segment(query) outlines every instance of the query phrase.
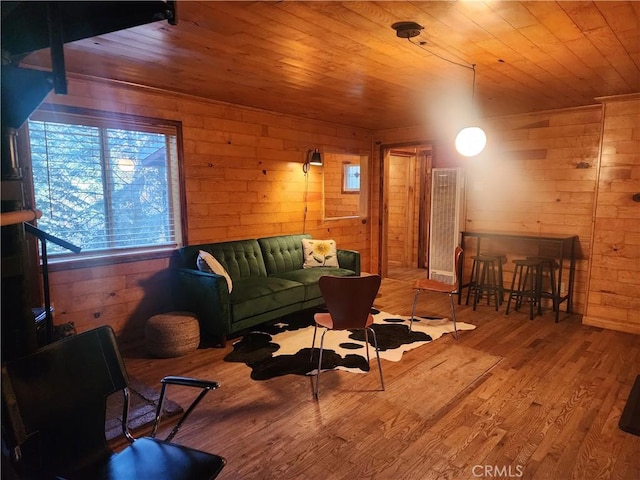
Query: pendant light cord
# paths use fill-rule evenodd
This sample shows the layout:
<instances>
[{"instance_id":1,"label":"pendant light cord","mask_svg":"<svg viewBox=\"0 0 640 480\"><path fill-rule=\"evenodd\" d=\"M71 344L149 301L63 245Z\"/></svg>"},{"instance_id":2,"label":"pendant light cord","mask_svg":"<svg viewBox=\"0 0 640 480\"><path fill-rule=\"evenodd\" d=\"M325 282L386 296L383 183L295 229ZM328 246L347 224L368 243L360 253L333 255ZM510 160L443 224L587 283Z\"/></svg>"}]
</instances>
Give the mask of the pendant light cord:
<instances>
[{"instance_id":1,"label":"pendant light cord","mask_svg":"<svg viewBox=\"0 0 640 480\"><path fill-rule=\"evenodd\" d=\"M411 38L420 34L419 30L423 28L417 24L416 25L415 29L409 32L401 32L401 30L397 30L399 36L406 38L412 44L434 56L449 63L468 69L473 71L472 96L471 103L472 109L475 102L476 64L466 64L452 60L434 52L424 47L422 43L418 43L411 40ZM463 129L462 129L456 138L456 149L462 154L466 156L475 156L483 150L486 143L486 136L481 128L477 127L471 127L479 131L482 135L482 136L477 149L475 148L471 150L464 149L458 144L460 140L462 145L469 142L469 139L465 138L471 129L468 127ZM474 137L472 139L475 143L478 139ZM465 135L460 136L464 132ZM406 37L403 35L406 33Z\"/></svg>"},{"instance_id":2,"label":"pendant light cord","mask_svg":"<svg viewBox=\"0 0 640 480\"><path fill-rule=\"evenodd\" d=\"M470 69L474 71L474 80L475 78L475 64L469 65L461 63L451 60L432 51L424 47L422 44L412 41L411 38L407 38L408 41L413 44L433 55L439 58L452 64L457 65L464 68Z\"/></svg>"},{"instance_id":3,"label":"pendant light cord","mask_svg":"<svg viewBox=\"0 0 640 480\"><path fill-rule=\"evenodd\" d=\"M440 59L452 64L465 68L469 69L473 71L472 97L472 104L475 96L476 72L476 64L471 64L469 65L458 62L451 60L432 51L424 47L422 44L412 41L411 38L406 38L410 43L418 47Z\"/></svg>"},{"instance_id":4,"label":"pendant light cord","mask_svg":"<svg viewBox=\"0 0 640 480\"><path fill-rule=\"evenodd\" d=\"M472 95L472 104L474 103L475 93L476 75L476 68L475 70L476 64L472 64L471 66L473 73Z\"/></svg>"}]
</instances>

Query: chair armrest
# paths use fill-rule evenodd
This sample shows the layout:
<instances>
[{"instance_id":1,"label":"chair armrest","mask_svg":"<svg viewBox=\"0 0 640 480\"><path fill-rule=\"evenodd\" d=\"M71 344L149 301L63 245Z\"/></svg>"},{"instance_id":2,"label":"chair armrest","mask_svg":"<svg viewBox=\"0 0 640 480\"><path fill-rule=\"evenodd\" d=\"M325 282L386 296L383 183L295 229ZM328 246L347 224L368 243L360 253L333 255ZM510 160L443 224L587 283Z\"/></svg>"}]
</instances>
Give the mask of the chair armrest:
<instances>
[{"instance_id":1,"label":"chair armrest","mask_svg":"<svg viewBox=\"0 0 640 480\"><path fill-rule=\"evenodd\" d=\"M344 268L352 270L359 276L361 274L360 259L360 254L358 251L339 249L337 251L338 262L341 268Z\"/></svg>"},{"instance_id":2,"label":"chair armrest","mask_svg":"<svg viewBox=\"0 0 640 480\"><path fill-rule=\"evenodd\" d=\"M197 387L210 390L216 389L220 386L219 382L197 379L188 377L172 376L166 376L160 382L164 384L183 385L181 386Z\"/></svg>"},{"instance_id":3,"label":"chair armrest","mask_svg":"<svg viewBox=\"0 0 640 480\"><path fill-rule=\"evenodd\" d=\"M176 376L165 376L161 381L162 386L156 410L156 415L153 427L150 435L153 439L157 433L160 423L160 419L163 405L166 394L166 389L168 385L175 385L201 389L200 392L185 411L171 431L164 440L169 442L173 438L191 413L209 391L219 388L219 382L205 380L188 377Z\"/></svg>"}]
</instances>

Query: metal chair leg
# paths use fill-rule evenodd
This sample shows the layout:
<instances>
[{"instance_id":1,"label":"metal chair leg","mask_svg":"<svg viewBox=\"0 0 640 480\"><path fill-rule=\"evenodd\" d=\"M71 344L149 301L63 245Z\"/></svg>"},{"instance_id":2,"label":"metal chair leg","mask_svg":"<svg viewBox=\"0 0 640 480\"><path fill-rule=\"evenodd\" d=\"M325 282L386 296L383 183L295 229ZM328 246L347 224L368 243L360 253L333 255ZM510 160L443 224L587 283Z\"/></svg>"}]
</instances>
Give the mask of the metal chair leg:
<instances>
[{"instance_id":1,"label":"metal chair leg","mask_svg":"<svg viewBox=\"0 0 640 480\"><path fill-rule=\"evenodd\" d=\"M315 388L314 395L316 400L318 399L319 383L319 378L321 369L323 348L324 338L324 337L327 331L326 329L325 329L321 337L320 349L319 354L319 358L316 376Z\"/></svg>"},{"instance_id":2,"label":"metal chair leg","mask_svg":"<svg viewBox=\"0 0 640 480\"><path fill-rule=\"evenodd\" d=\"M412 308L412 312L410 322L409 332L413 331L412 330L412 326L415 314L415 311L420 290L416 288L415 293L414 300Z\"/></svg>"},{"instance_id":3,"label":"metal chair leg","mask_svg":"<svg viewBox=\"0 0 640 480\"><path fill-rule=\"evenodd\" d=\"M313 354L315 346L315 342L317 330L317 324L315 324L314 327L314 331L311 349L310 358L310 363L312 362L313 358Z\"/></svg>"},{"instance_id":4,"label":"metal chair leg","mask_svg":"<svg viewBox=\"0 0 640 480\"><path fill-rule=\"evenodd\" d=\"M364 329L365 339L365 346L366 352L367 364L369 364L370 360L369 351L368 330L370 329L366 328Z\"/></svg>"},{"instance_id":5,"label":"metal chair leg","mask_svg":"<svg viewBox=\"0 0 640 480\"><path fill-rule=\"evenodd\" d=\"M379 354L379 350L378 346L377 339L375 332L371 327L368 327L368 328L364 330L370 330L373 336L375 349L377 358L382 389L384 392L385 388L382 370L380 357Z\"/></svg>"},{"instance_id":6,"label":"metal chair leg","mask_svg":"<svg viewBox=\"0 0 640 480\"><path fill-rule=\"evenodd\" d=\"M452 314L452 318L454 326L454 332L455 338L457 341L458 337L458 334L456 320L456 314L454 301L453 296L454 295L450 293L449 295L451 303Z\"/></svg>"}]
</instances>

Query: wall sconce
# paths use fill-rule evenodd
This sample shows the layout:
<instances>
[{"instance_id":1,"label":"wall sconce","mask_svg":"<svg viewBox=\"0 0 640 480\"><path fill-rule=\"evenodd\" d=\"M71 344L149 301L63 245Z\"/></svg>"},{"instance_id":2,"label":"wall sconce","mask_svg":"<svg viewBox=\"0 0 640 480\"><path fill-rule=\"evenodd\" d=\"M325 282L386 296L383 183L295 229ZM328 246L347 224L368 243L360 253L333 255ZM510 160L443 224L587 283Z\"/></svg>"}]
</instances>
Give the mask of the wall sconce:
<instances>
[{"instance_id":1,"label":"wall sconce","mask_svg":"<svg viewBox=\"0 0 640 480\"><path fill-rule=\"evenodd\" d=\"M323 166L322 158L321 154L317 148L313 150L309 149L306 155L306 159L303 165L303 171L306 175L309 170L311 165L318 166Z\"/></svg>"},{"instance_id":2,"label":"wall sconce","mask_svg":"<svg viewBox=\"0 0 640 480\"><path fill-rule=\"evenodd\" d=\"M323 165L321 153L320 154L319 149L315 148L314 150L308 149L305 160L302 167L305 179L304 201L304 205L303 228L302 233L306 233L306 221L308 209L308 174L311 165L317 166L321 166Z\"/></svg>"}]
</instances>

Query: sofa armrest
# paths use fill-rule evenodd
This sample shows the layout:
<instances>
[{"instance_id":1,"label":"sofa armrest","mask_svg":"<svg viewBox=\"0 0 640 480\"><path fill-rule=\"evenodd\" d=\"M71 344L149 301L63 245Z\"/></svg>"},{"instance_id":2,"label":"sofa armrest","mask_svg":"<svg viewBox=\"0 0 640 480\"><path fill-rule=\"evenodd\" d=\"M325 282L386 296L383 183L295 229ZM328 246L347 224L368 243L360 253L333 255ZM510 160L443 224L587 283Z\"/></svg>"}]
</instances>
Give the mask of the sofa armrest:
<instances>
[{"instance_id":1,"label":"sofa armrest","mask_svg":"<svg viewBox=\"0 0 640 480\"><path fill-rule=\"evenodd\" d=\"M358 276L361 275L360 258L360 254L358 251L348 250L344 250L338 249L337 252L338 261L340 268L344 268L349 269L354 271Z\"/></svg>"},{"instance_id":2,"label":"sofa armrest","mask_svg":"<svg viewBox=\"0 0 640 480\"><path fill-rule=\"evenodd\" d=\"M175 304L180 309L191 312L197 315L200 322L201 329L208 334L217 338L224 338L230 331L231 321L230 300L227 282L224 276L187 268L179 268L176 272Z\"/></svg>"}]
</instances>

